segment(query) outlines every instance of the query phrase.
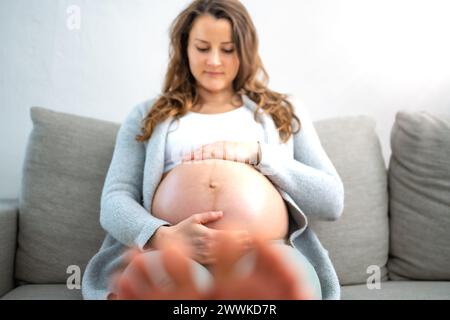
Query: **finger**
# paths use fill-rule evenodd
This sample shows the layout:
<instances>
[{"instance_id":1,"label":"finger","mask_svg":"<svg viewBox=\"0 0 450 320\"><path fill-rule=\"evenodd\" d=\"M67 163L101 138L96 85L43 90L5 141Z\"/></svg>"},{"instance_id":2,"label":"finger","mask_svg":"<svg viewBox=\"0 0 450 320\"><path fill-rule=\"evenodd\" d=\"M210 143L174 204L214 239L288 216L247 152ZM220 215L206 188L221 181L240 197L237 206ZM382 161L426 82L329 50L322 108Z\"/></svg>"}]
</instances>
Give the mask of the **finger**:
<instances>
[{"instance_id":1,"label":"finger","mask_svg":"<svg viewBox=\"0 0 450 320\"><path fill-rule=\"evenodd\" d=\"M243 247L251 247L253 242L253 238L251 234L246 230L235 230L237 231L231 230L232 231L224 230L216 230L219 232L228 232L231 237L235 238L236 243L240 248Z\"/></svg>"},{"instance_id":2,"label":"finger","mask_svg":"<svg viewBox=\"0 0 450 320\"><path fill-rule=\"evenodd\" d=\"M210 242L206 243L202 246L201 250L198 255L201 255L203 263L202 264L208 263L209 264L216 260L217 253L218 248L215 240L211 240Z\"/></svg>"},{"instance_id":3,"label":"finger","mask_svg":"<svg viewBox=\"0 0 450 320\"><path fill-rule=\"evenodd\" d=\"M211 158L216 159L223 159L223 143L221 142L214 142L216 143L210 144L209 150L210 148L210 154Z\"/></svg>"},{"instance_id":4,"label":"finger","mask_svg":"<svg viewBox=\"0 0 450 320\"><path fill-rule=\"evenodd\" d=\"M136 247L130 247L130 248L126 250L122 257L121 262L117 270L116 269L116 273L120 274L124 272L125 270L136 257L142 254L143 251Z\"/></svg>"},{"instance_id":5,"label":"finger","mask_svg":"<svg viewBox=\"0 0 450 320\"><path fill-rule=\"evenodd\" d=\"M218 281L225 281L231 277L234 267L234 265L239 258L241 253L235 249L239 247L239 243L236 238L229 232L221 232L217 234L216 241L216 263L212 269L213 273Z\"/></svg>"},{"instance_id":6,"label":"finger","mask_svg":"<svg viewBox=\"0 0 450 320\"><path fill-rule=\"evenodd\" d=\"M191 216L191 220L192 219L194 223L203 224L204 224L218 220L223 217L223 212L221 211L210 211L208 212L198 213Z\"/></svg>"},{"instance_id":7,"label":"finger","mask_svg":"<svg viewBox=\"0 0 450 320\"><path fill-rule=\"evenodd\" d=\"M223 160L227 160L227 154L226 143L224 140L222 143L222 150Z\"/></svg>"},{"instance_id":8,"label":"finger","mask_svg":"<svg viewBox=\"0 0 450 320\"><path fill-rule=\"evenodd\" d=\"M111 288L111 293L115 294L117 296L118 291L119 293L119 282L122 272L120 271L116 271L110 276L109 285L110 283L109 288Z\"/></svg>"},{"instance_id":9,"label":"finger","mask_svg":"<svg viewBox=\"0 0 450 320\"><path fill-rule=\"evenodd\" d=\"M255 270L269 274L273 273L277 271L280 271L284 273L284 269L282 266L281 259L277 252L266 243L260 239L254 239L254 246L256 254L256 258L257 258Z\"/></svg>"},{"instance_id":10,"label":"finger","mask_svg":"<svg viewBox=\"0 0 450 320\"><path fill-rule=\"evenodd\" d=\"M126 266L139 255L143 252L137 247L130 247L130 248L126 250L123 256L122 262Z\"/></svg>"},{"instance_id":11,"label":"finger","mask_svg":"<svg viewBox=\"0 0 450 320\"><path fill-rule=\"evenodd\" d=\"M276 250L261 239L257 239L255 242L255 249L257 254L254 273L265 274L268 279L275 279L283 284L278 287L283 288L283 292L279 292L280 295L295 296L299 298L298 293L299 291L298 286L298 282L294 273L284 262L280 254Z\"/></svg>"},{"instance_id":12,"label":"finger","mask_svg":"<svg viewBox=\"0 0 450 320\"><path fill-rule=\"evenodd\" d=\"M168 249L161 252L163 264L168 274L174 282L176 287L180 289L187 290L189 294L195 293L196 289L192 274L191 265L190 261L184 254L174 247Z\"/></svg>"},{"instance_id":13,"label":"finger","mask_svg":"<svg viewBox=\"0 0 450 320\"><path fill-rule=\"evenodd\" d=\"M270 245L261 237L253 237L253 244L256 254L256 260L253 274L259 274L269 281L273 280L277 282L277 286L273 286L273 295L279 297L279 299L303 299L307 296L302 294L302 292L309 293L309 289L305 287L301 291L295 272L285 262L280 254L275 248L276 247ZM279 288L278 292L275 288Z\"/></svg>"},{"instance_id":14,"label":"finger","mask_svg":"<svg viewBox=\"0 0 450 320\"><path fill-rule=\"evenodd\" d=\"M181 152L183 153L182 157L182 161L190 161L194 160L195 148L194 150L191 146L190 148L186 148Z\"/></svg>"},{"instance_id":15,"label":"finger","mask_svg":"<svg viewBox=\"0 0 450 320\"><path fill-rule=\"evenodd\" d=\"M243 229L244 230L240 229L242 230L229 230L230 234L231 234L237 238L249 238L251 237L251 233L247 230Z\"/></svg>"},{"instance_id":16,"label":"finger","mask_svg":"<svg viewBox=\"0 0 450 320\"><path fill-rule=\"evenodd\" d=\"M203 159L214 159L215 157L215 151L213 145L208 144L203 146Z\"/></svg>"},{"instance_id":17,"label":"finger","mask_svg":"<svg viewBox=\"0 0 450 320\"><path fill-rule=\"evenodd\" d=\"M138 296L135 292L132 285L129 280L125 277L121 277L118 281L117 288L117 299L120 300L137 300Z\"/></svg>"},{"instance_id":18,"label":"finger","mask_svg":"<svg viewBox=\"0 0 450 320\"><path fill-rule=\"evenodd\" d=\"M215 257L211 256L207 258L206 257L203 261L202 259L202 265L209 266L211 266L217 263L217 259Z\"/></svg>"},{"instance_id":19,"label":"finger","mask_svg":"<svg viewBox=\"0 0 450 320\"><path fill-rule=\"evenodd\" d=\"M141 252L137 247L132 247L128 249L127 249L123 255L120 263L119 266L113 273L110 277L109 284L110 282L110 288L112 288L113 293L115 292L119 292L119 288L120 284L119 283L125 270L129 265Z\"/></svg>"},{"instance_id":20,"label":"finger","mask_svg":"<svg viewBox=\"0 0 450 320\"><path fill-rule=\"evenodd\" d=\"M245 163L245 160L249 153L247 148L246 147L245 143L241 142L236 142L234 143L235 155L236 161L243 163Z\"/></svg>"},{"instance_id":21,"label":"finger","mask_svg":"<svg viewBox=\"0 0 450 320\"><path fill-rule=\"evenodd\" d=\"M236 161L236 154L235 143L232 141L227 141L225 145L226 147L226 159L232 161Z\"/></svg>"},{"instance_id":22,"label":"finger","mask_svg":"<svg viewBox=\"0 0 450 320\"><path fill-rule=\"evenodd\" d=\"M231 224L228 226L230 227L225 230L218 230L221 232L225 232L229 233L229 235L233 237L238 241L248 242L251 243L254 236L253 235L249 230L245 229L237 229L241 227Z\"/></svg>"},{"instance_id":23,"label":"finger","mask_svg":"<svg viewBox=\"0 0 450 320\"><path fill-rule=\"evenodd\" d=\"M141 254L141 255L137 256L133 262L133 269L136 283L141 290L141 293L144 294L150 292L158 291L158 288L154 282L151 275L152 273L152 265L147 262L145 255Z\"/></svg>"},{"instance_id":24,"label":"finger","mask_svg":"<svg viewBox=\"0 0 450 320\"><path fill-rule=\"evenodd\" d=\"M192 158L193 156L192 160L199 161L203 160L203 149L201 145L199 148L195 149L192 153Z\"/></svg>"},{"instance_id":25,"label":"finger","mask_svg":"<svg viewBox=\"0 0 450 320\"><path fill-rule=\"evenodd\" d=\"M254 248L254 246L253 239L250 237L244 237L240 239L239 238L239 243L241 250L246 251L250 250L250 249Z\"/></svg>"},{"instance_id":26,"label":"finger","mask_svg":"<svg viewBox=\"0 0 450 320\"><path fill-rule=\"evenodd\" d=\"M209 144L202 146L202 158L203 160L210 159L214 159L215 155L214 154L214 149L213 145Z\"/></svg>"},{"instance_id":27,"label":"finger","mask_svg":"<svg viewBox=\"0 0 450 320\"><path fill-rule=\"evenodd\" d=\"M179 251L183 252L185 256L191 256L193 253L194 249L196 245L197 239L196 237L187 237L184 235L175 232L175 233L171 235L170 241L163 241L160 246L160 250L170 249L172 247L176 247L180 250ZM201 224L200 227L202 227Z\"/></svg>"},{"instance_id":28,"label":"finger","mask_svg":"<svg viewBox=\"0 0 450 320\"><path fill-rule=\"evenodd\" d=\"M197 252L195 257L194 260L203 265L207 263L208 262L208 258L209 258L204 252L200 251L198 252Z\"/></svg>"},{"instance_id":29,"label":"finger","mask_svg":"<svg viewBox=\"0 0 450 320\"><path fill-rule=\"evenodd\" d=\"M190 161L190 153L188 154L184 154L182 157L182 162L185 162Z\"/></svg>"}]
</instances>

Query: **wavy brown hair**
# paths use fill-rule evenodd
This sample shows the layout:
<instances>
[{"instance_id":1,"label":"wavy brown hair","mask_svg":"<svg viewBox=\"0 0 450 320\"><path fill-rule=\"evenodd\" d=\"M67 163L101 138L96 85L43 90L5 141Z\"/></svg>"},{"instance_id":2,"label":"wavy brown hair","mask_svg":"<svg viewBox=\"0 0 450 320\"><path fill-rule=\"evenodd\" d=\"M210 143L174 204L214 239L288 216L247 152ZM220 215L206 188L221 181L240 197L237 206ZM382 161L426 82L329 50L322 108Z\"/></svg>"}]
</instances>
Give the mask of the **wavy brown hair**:
<instances>
[{"instance_id":1,"label":"wavy brown hair","mask_svg":"<svg viewBox=\"0 0 450 320\"><path fill-rule=\"evenodd\" d=\"M184 115L199 102L199 98L196 88L196 82L190 70L187 52L189 34L196 18L202 15L210 15L218 19L227 19L232 25L232 40L236 48L240 62L239 72L233 82L233 88L236 94L241 95L245 94L257 104L254 116L255 121L257 121L256 113L261 109L272 117L279 133L280 138L283 143L287 141L292 134L298 132L301 126L300 121L293 111L293 106L288 100L288 95L278 93L269 89L267 85L269 78L258 53L258 47L259 43L255 27L247 10L238 0L195 0L177 16L170 27L170 40L169 63L161 95L156 100L143 121L142 134L136 136L136 140L143 142L150 138L156 125L171 116L180 117ZM292 125L292 120L297 121L298 127L294 132Z\"/></svg>"}]
</instances>

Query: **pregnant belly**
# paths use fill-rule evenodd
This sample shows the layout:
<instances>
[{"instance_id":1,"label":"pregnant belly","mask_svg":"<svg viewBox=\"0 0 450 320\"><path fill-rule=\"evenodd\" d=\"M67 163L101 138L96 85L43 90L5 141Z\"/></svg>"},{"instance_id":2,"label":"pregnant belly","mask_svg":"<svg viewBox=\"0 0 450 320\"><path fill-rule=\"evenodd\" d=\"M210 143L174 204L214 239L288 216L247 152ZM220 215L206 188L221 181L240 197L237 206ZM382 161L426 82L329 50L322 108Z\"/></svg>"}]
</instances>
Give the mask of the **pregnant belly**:
<instances>
[{"instance_id":1,"label":"pregnant belly","mask_svg":"<svg viewBox=\"0 0 450 320\"><path fill-rule=\"evenodd\" d=\"M224 160L210 159L206 160L182 163L164 175L154 195L152 203L152 215L171 223L176 224L196 213L211 211L223 211L223 217L219 220L204 225L216 229L246 229L261 236L266 239L281 239L286 236L288 228L288 212L285 202L270 180L248 164Z\"/></svg>"}]
</instances>

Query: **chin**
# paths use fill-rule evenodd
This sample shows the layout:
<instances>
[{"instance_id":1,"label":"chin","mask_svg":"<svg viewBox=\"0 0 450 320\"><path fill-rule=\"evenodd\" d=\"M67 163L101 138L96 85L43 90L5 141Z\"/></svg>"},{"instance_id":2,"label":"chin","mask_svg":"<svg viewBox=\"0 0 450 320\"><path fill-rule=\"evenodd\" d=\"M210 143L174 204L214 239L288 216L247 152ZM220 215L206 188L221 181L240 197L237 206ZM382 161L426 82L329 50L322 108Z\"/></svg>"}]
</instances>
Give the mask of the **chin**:
<instances>
[{"instance_id":1,"label":"chin","mask_svg":"<svg viewBox=\"0 0 450 320\"><path fill-rule=\"evenodd\" d=\"M219 92L224 90L228 87L225 85L221 85L213 86L209 84L210 85L202 85L202 87L206 90L210 92Z\"/></svg>"},{"instance_id":2,"label":"chin","mask_svg":"<svg viewBox=\"0 0 450 320\"><path fill-rule=\"evenodd\" d=\"M229 84L223 83L211 83L211 81L207 81L210 83L202 83L200 84L204 89L212 92L221 91L222 91L229 87Z\"/></svg>"}]
</instances>

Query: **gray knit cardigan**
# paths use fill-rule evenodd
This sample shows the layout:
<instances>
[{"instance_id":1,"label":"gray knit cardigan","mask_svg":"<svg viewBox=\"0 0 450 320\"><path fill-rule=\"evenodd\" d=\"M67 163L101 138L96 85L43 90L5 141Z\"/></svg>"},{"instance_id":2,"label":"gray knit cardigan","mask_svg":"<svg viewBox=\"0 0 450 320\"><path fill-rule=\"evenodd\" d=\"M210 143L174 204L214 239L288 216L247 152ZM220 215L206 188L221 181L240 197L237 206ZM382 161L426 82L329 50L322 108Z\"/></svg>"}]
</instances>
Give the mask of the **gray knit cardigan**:
<instances>
[{"instance_id":1,"label":"gray knit cardigan","mask_svg":"<svg viewBox=\"0 0 450 320\"><path fill-rule=\"evenodd\" d=\"M137 247L141 250L159 226L171 224L150 214L151 200L163 174L166 135L170 124L175 118L170 117L156 126L150 139L143 143L135 140L135 135L140 134L141 121L152 106L155 99L150 99L136 105L121 126L118 133L111 163L104 184L101 199L100 223L107 234L101 247L89 262L83 274L82 291L83 299L105 299L111 290L110 277L123 263L123 253L130 247ZM308 219L337 220L343 212L344 190L342 182L332 163L324 151L313 125L306 113L298 105L294 105L294 111L301 121L301 130L292 136L287 143L282 144L271 116L259 110L256 117L265 131L265 141L260 141L262 158L255 168L273 183L287 204L290 218L289 242L309 260L317 272L321 286L323 299L340 299L340 284L327 250L323 247L315 234L308 225ZM242 95L245 106L255 112L257 105L248 96Z\"/></svg>"}]
</instances>

